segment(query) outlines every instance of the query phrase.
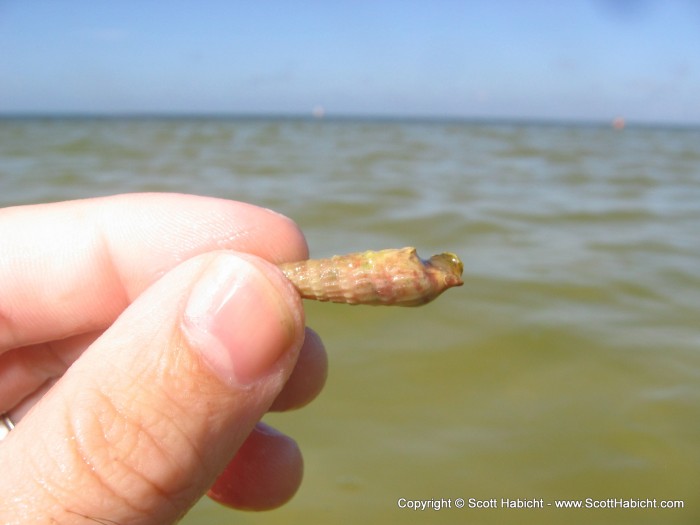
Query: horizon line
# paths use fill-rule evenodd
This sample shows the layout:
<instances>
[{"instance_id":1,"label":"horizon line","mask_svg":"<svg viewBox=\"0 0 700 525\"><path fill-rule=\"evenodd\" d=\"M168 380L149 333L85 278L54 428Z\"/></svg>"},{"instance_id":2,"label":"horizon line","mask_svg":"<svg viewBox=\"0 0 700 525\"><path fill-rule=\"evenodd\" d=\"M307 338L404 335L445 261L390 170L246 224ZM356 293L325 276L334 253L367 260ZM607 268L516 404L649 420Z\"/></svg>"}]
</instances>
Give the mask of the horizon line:
<instances>
[{"instance_id":1,"label":"horizon line","mask_svg":"<svg viewBox=\"0 0 700 525\"><path fill-rule=\"evenodd\" d=\"M413 122L436 123L440 122L465 123L543 124L554 125L582 125L611 127L622 118L625 127L665 127L694 128L700 127L700 122L681 122L673 120L629 120L618 115L607 119L597 118L519 116L475 116L430 114L409 114L333 113L324 113L321 117L311 112L262 112L226 111L76 111L50 110L9 111L0 111L0 119L6 120L17 119L39 119L50 118L81 119L161 119L165 120L169 119L268 120L291 120L316 121Z\"/></svg>"}]
</instances>

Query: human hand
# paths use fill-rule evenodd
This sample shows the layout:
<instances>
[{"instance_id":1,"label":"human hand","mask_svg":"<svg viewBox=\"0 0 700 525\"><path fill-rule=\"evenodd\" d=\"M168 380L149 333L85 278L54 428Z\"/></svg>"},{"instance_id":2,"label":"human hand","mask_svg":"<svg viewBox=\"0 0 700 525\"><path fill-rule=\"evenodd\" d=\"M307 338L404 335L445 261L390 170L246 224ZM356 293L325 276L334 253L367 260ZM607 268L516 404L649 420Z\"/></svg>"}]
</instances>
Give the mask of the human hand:
<instances>
[{"instance_id":1,"label":"human hand","mask_svg":"<svg viewBox=\"0 0 700 525\"><path fill-rule=\"evenodd\" d=\"M0 414L8 414L17 425L0 444L0 523L85 523L87 517L101 523L159 524L177 521L211 486L210 497L237 508L264 509L281 505L293 495L301 481L302 461L295 441L258 422L268 409L285 410L305 405L322 389L326 373L326 356L319 338L305 327L301 299L274 264L307 258L305 239L290 220L267 210L232 201L173 194L136 194L0 210L0 283Z\"/></svg>"}]
</instances>

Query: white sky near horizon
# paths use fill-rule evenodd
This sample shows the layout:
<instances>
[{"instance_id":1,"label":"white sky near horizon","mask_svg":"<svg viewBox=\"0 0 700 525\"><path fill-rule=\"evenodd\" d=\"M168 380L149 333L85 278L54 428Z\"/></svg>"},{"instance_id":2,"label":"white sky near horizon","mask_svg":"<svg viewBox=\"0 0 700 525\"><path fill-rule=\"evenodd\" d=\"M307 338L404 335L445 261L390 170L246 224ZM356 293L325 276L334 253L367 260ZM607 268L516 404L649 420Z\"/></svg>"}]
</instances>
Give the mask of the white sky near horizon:
<instances>
[{"instance_id":1,"label":"white sky near horizon","mask_svg":"<svg viewBox=\"0 0 700 525\"><path fill-rule=\"evenodd\" d=\"M401 116L590 120L609 120L619 115L630 121L700 124L700 2L693 0L481 0L289 2L196 1L0 0L0 113L210 113L309 114L315 106L322 106L328 115Z\"/></svg>"}]
</instances>

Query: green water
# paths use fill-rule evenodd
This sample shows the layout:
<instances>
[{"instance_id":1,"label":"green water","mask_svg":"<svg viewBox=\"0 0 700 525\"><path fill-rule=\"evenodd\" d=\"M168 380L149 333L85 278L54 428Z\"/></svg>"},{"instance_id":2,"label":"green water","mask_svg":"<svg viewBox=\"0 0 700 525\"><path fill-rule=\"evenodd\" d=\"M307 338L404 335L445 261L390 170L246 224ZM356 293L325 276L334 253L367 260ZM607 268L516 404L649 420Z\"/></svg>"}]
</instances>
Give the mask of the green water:
<instances>
[{"instance_id":1,"label":"green water","mask_svg":"<svg viewBox=\"0 0 700 525\"><path fill-rule=\"evenodd\" d=\"M328 347L331 368L327 387L317 402L298 412L270 416L268 421L298 439L305 455L305 481L298 495L283 509L259 514L235 513L204 499L184 518L184 524L405 523L698 523L700 511L700 129L628 128L621 132L606 127L493 123L318 121L259 119L0 119L0 204L7 205L138 191L178 191L242 200L273 208L295 219L306 233L313 255L413 245L424 255L447 250L460 254L465 262L465 286L418 310L307 304L308 324L320 333ZM555 499L683 500L684 509L555 509ZM545 509L455 509L455 499L544 499ZM421 511L398 509L398 499L452 499L453 508Z\"/></svg>"}]
</instances>

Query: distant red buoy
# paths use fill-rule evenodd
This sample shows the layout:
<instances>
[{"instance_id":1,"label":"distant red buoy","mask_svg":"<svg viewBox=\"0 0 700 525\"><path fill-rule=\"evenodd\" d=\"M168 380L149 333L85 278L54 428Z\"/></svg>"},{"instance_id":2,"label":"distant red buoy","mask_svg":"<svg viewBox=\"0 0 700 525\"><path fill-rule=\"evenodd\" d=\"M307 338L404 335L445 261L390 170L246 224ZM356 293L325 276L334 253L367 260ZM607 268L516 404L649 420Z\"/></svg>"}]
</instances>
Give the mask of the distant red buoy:
<instances>
[{"instance_id":1,"label":"distant red buoy","mask_svg":"<svg viewBox=\"0 0 700 525\"><path fill-rule=\"evenodd\" d=\"M613 119L612 124L613 129L617 130L621 130L624 129L625 125L625 120L623 117L619 116Z\"/></svg>"}]
</instances>

